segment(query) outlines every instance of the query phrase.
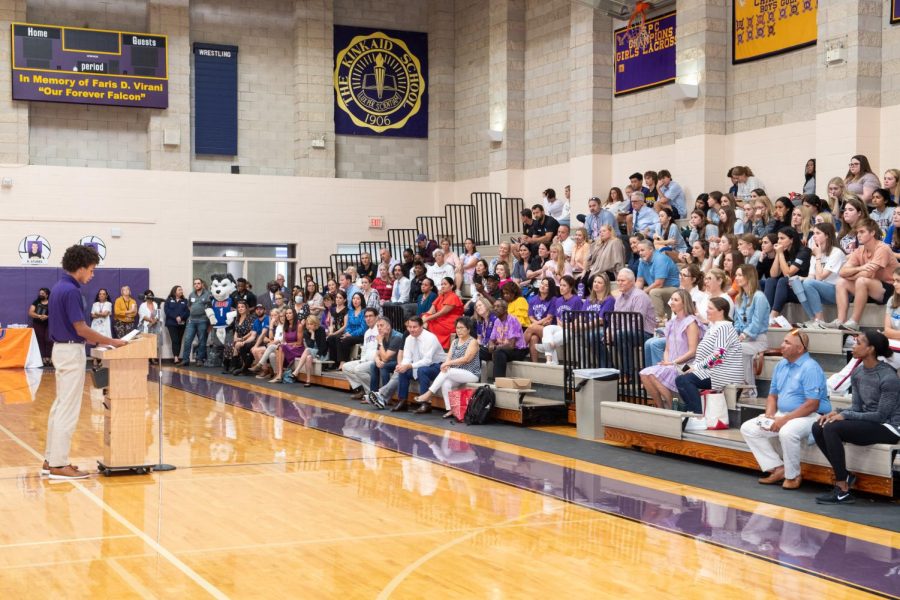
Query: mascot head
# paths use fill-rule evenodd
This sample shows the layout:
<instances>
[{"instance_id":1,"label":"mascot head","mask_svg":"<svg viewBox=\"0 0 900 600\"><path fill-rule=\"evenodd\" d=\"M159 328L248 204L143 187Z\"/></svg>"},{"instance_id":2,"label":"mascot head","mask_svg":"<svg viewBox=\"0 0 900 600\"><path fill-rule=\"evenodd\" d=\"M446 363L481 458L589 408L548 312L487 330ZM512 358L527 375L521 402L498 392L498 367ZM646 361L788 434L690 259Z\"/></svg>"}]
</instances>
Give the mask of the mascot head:
<instances>
[{"instance_id":1,"label":"mascot head","mask_svg":"<svg viewBox=\"0 0 900 600\"><path fill-rule=\"evenodd\" d=\"M229 298L236 289L236 283L234 277L228 272L223 274L212 274L210 277L210 292L213 298L218 301L223 301Z\"/></svg>"}]
</instances>

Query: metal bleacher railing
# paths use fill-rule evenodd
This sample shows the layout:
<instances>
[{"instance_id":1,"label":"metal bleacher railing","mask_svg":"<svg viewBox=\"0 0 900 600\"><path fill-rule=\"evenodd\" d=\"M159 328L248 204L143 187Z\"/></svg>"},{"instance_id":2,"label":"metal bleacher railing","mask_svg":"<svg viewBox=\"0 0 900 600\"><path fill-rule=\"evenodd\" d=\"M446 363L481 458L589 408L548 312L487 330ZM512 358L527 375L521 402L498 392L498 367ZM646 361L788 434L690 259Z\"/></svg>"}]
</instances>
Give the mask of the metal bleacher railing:
<instances>
[{"instance_id":1,"label":"metal bleacher railing","mask_svg":"<svg viewBox=\"0 0 900 600\"><path fill-rule=\"evenodd\" d=\"M444 206L444 215L418 216L415 221L415 228L388 229L386 241L360 241L357 253L332 254L328 266L300 267L301 281L309 274L322 290L328 279L344 271L347 267L358 263L360 254L366 252L372 255L373 261L377 262L379 249L387 245L395 258L400 258L405 248L415 249L415 239L419 233L424 233L431 239L439 240L443 237L450 237L453 251L463 253L465 238L472 237L478 245L496 245L502 242L501 234L521 229L519 214L525 202L520 198L505 198L495 192L473 192L469 204L449 204Z\"/></svg>"},{"instance_id":2,"label":"metal bleacher railing","mask_svg":"<svg viewBox=\"0 0 900 600\"><path fill-rule=\"evenodd\" d=\"M605 367L617 368L620 372L618 380L618 400L646 404L648 400L640 383L639 373L644 363L643 317L639 312L609 312L601 329L597 313L592 311L570 311L562 324L563 332L564 356L562 360L564 368L564 398L568 404L574 403L576 386L574 371L581 369L591 369Z\"/></svg>"}]
</instances>

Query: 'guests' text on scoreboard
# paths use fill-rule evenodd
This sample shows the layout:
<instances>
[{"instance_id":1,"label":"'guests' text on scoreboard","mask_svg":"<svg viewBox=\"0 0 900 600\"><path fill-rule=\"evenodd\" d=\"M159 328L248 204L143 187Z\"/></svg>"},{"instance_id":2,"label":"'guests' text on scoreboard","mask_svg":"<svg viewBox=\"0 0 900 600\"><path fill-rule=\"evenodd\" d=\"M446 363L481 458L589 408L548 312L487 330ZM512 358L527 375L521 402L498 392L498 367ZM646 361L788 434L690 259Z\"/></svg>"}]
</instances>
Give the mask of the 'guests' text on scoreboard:
<instances>
[{"instance_id":1,"label":"'guests' text on scoreboard","mask_svg":"<svg viewBox=\"0 0 900 600\"><path fill-rule=\"evenodd\" d=\"M14 100L20 100L158 108L168 108L167 37L162 35L18 23L12 23L12 91Z\"/></svg>"}]
</instances>

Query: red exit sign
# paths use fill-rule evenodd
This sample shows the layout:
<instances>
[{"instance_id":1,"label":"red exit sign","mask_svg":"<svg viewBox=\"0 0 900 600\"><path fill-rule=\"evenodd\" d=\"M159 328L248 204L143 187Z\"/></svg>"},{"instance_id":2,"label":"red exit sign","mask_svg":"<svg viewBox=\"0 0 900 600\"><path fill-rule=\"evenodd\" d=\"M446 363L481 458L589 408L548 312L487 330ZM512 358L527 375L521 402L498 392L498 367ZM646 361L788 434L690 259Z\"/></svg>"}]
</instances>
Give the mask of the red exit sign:
<instances>
[{"instance_id":1,"label":"red exit sign","mask_svg":"<svg viewBox=\"0 0 900 600\"><path fill-rule=\"evenodd\" d=\"M368 224L369 228L378 229L382 229L384 225L383 221L383 217L379 216L370 216L368 219Z\"/></svg>"}]
</instances>

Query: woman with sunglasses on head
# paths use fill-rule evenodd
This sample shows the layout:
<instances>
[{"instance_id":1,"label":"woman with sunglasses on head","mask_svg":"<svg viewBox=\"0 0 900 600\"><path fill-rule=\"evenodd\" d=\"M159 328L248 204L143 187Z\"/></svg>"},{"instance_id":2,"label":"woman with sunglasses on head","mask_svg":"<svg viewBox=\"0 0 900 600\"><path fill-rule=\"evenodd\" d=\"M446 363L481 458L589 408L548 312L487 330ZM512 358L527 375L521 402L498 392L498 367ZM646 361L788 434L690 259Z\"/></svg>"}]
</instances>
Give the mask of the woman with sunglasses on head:
<instances>
[{"instance_id":1,"label":"woman with sunglasses on head","mask_svg":"<svg viewBox=\"0 0 900 600\"><path fill-rule=\"evenodd\" d=\"M804 327L813 328L825 328L823 304L835 305L836 301L836 283L840 277L839 272L847 257L836 244L834 225L829 223L819 223L813 229L813 234L809 245L812 255L807 277L791 280L791 288L809 319L804 323Z\"/></svg>"},{"instance_id":2,"label":"woman with sunglasses on head","mask_svg":"<svg viewBox=\"0 0 900 600\"><path fill-rule=\"evenodd\" d=\"M830 493L817 497L816 502L820 504L849 504L855 501L849 490L857 478L847 470L844 444L849 443L857 445L888 444L894 445L900 442L900 380L895 369L880 359L891 357L893 353L885 336L877 332L865 332L857 335L852 354L862 364L851 374L852 403L849 409L836 410L821 416L812 427L812 435L817 445L832 466L834 472L835 486Z\"/></svg>"}]
</instances>

